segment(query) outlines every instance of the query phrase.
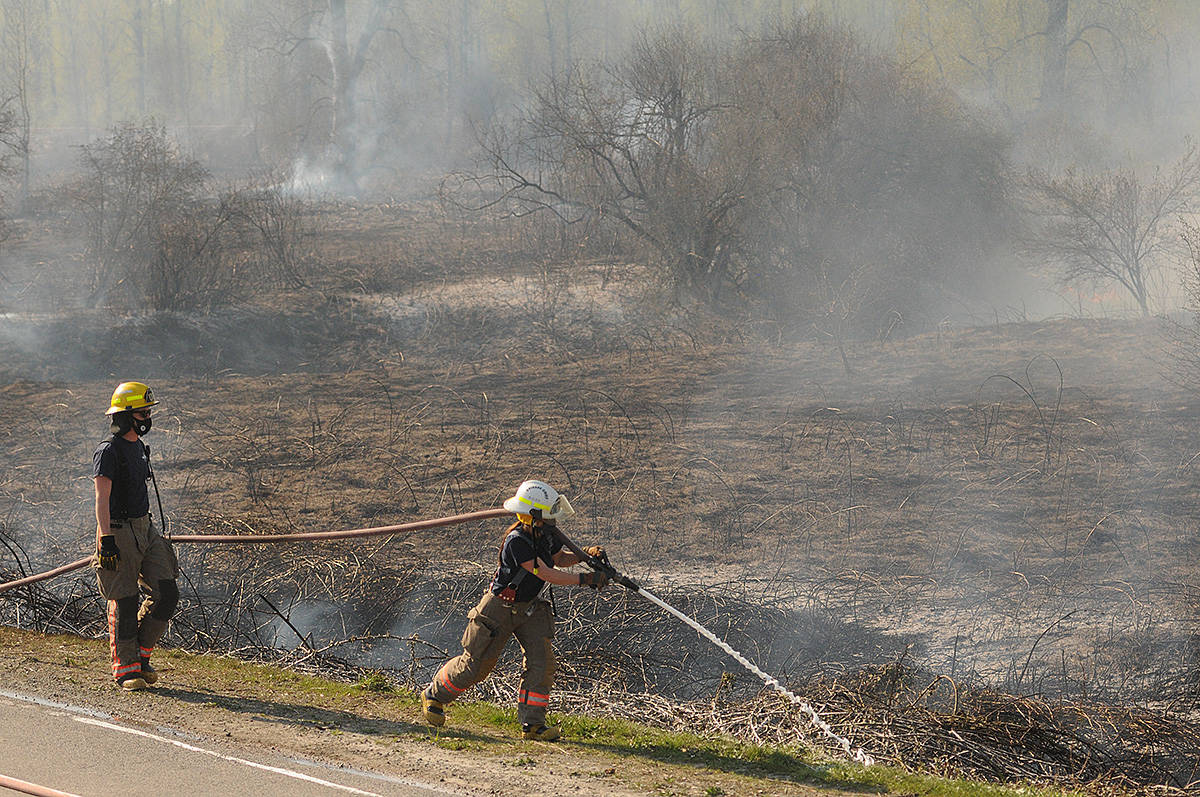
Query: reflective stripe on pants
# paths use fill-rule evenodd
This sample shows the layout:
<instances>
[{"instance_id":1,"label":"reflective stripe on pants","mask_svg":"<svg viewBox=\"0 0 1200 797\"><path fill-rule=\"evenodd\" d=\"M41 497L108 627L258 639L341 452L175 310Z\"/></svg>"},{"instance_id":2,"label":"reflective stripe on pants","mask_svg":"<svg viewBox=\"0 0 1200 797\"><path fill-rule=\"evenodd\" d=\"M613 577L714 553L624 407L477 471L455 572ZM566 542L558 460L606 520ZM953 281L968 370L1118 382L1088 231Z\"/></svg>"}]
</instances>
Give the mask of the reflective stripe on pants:
<instances>
[{"instance_id":1,"label":"reflective stripe on pants","mask_svg":"<svg viewBox=\"0 0 1200 797\"><path fill-rule=\"evenodd\" d=\"M484 680L492 671L510 637L516 636L524 654L523 669L518 701L518 719L523 724L544 724L556 664L552 648L553 617L549 603L540 600L510 604L489 591L469 614L467 626L462 637L463 653L443 665L430 684L428 691L433 698L444 704L450 703L472 686Z\"/></svg>"}]
</instances>

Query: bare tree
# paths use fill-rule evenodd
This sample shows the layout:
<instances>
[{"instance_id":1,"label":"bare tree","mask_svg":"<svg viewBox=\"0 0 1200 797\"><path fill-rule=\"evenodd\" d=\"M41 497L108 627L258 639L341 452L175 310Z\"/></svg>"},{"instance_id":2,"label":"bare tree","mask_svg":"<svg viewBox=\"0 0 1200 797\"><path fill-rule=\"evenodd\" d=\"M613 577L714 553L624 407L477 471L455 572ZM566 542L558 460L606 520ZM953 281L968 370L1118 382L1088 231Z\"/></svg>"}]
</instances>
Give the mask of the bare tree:
<instances>
[{"instance_id":1,"label":"bare tree","mask_svg":"<svg viewBox=\"0 0 1200 797\"><path fill-rule=\"evenodd\" d=\"M19 104L15 96L0 98L0 177L6 180L14 175L17 171L12 164L12 159L21 155L27 140L21 125L19 113L15 107Z\"/></svg>"},{"instance_id":2,"label":"bare tree","mask_svg":"<svg viewBox=\"0 0 1200 797\"><path fill-rule=\"evenodd\" d=\"M569 224L591 217L605 218L623 227L656 254L680 290L716 303L724 286L737 279L731 251L735 244L734 212L746 195L738 187L739 160L719 157L709 133L724 108L718 93L719 60L707 57L681 29L656 37L641 37L624 66L590 69L578 65L549 81L537 94L537 108L522 120L518 129L493 129L485 143L492 161L489 175L460 175L465 184L498 190L488 204L507 206L516 216L548 210Z\"/></svg>"},{"instance_id":3,"label":"bare tree","mask_svg":"<svg viewBox=\"0 0 1200 797\"><path fill-rule=\"evenodd\" d=\"M1029 184L1033 191L1036 211L1043 221L1029 243L1030 252L1050 258L1060 269L1060 278L1065 286L1119 284L1137 303L1143 315L1150 315L1150 286L1153 275L1165 265L1180 245L1178 222L1193 205L1200 190L1200 154L1192 143L1174 166L1147 179L1131 168L1088 175L1069 170L1057 178L1037 169L1029 173Z\"/></svg>"},{"instance_id":4,"label":"bare tree","mask_svg":"<svg viewBox=\"0 0 1200 797\"><path fill-rule=\"evenodd\" d=\"M333 71L334 85L333 101L334 107L333 143L336 151L335 166L338 176L352 184L356 183L361 165L358 161L359 129L358 84L368 62L367 57L374 39L384 27L386 13L392 5L391 0L372 0L368 15L355 39L351 41L347 18L347 0L328 0L331 20L330 57Z\"/></svg>"},{"instance_id":5,"label":"bare tree","mask_svg":"<svg viewBox=\"0 0 1200 797\"><path fill-rule=\"evenodd\" d=\"M1180 274L1186 297L1186 307L1190 314L1190 322L1170 322L1165 327L1165 353L1170 367L1165 373L1167 378L1192 391L1200 390L1200 227L1193 223L1183 221L1181 235L1186 253L1182 260Z\"/></svg>"},{"instance_id":6,"label":"bare tree","mask_svg":"<svg viewBox=\"0 0 1200 797\"><path fill-rule=\"evenodd\" d=\"M312 231L312 217L303 198L285 188L287 174L280 172L265 174L228 194L222 202L231 210L233 224L243 246L257 264L264 281L288 288L300 288L308 285L308 275L304 272L308 261L302 248L303 241Z\"/></svg>"},{"instance_id":7,"label":"bare tree","mask_svg":"<svg viewBox=\"0 0 1200 797\"><path fill-rule=\"evenodd\" d=\"M161 126L124 124L113 129L109 136L81 148L80 165L84 173L73 191L77 215L83 226L92 276L88 305L116 300L110 293L120 286L130 301L145 300L148 291L158 296L153 287L137 281L140 270L159 259L165 245L164 233L194 211L207 174L198 162L181 154Z\"/></svg>"},{"instance_id":8,"label":"bare tree","mask_svg":"<svg viewBox=\"0 0 1200 797\"><path fill-rule=\"evenodd\" d=\"M32 3L27 0L5 0L3 7L4 24L0 38L0 50L4 51L3 62L4 79L13 93L0 104L0 113L6 116L8 123L0 132L0 145L20 161L21 200L22 204L29 195L31 130L32 126L32 99L31 72L33 65L33 40L37 23Z\"/></svg>"},{"instance_id":9,"label":"bare tree","mask_svg":"<svg viewBox=\"0 0 1200 797\"><path fill-rule=\"evenodd\" d=\"M6 240L10 233L10 227L5 218L4 207L5 193L4 186L12 176L14 172L11 161L14 152L20 152L20 143L22 139L19 132L19 124L11 106L12 98L0 99L0 242ZM0 273L0 279L4 275Z\"/></svg>"},{"instance_id":10,"label":"bare tree","mask_svg":"<svg viewBox=\"0 0 1200 797\"><path fill-rule=\"evenodd\" d=\"M953 282L964 283L987 263L987 255L1008 220L1004 142L935 91L917 83L899 67L859 46L849 32L814 18L803 18L727 44L701 39L682 28L639 39L626 58L615 65L576 68L542 86L534 109L516 124L494 127L484 141L491 167L447 181L447 192L467 206L501 208L515 215L554 214L565 224L599 221L622 227L676 289L676 298L701 300L716 308L761 308L792 329L826 316L823 292L828 285L854 284L855 309L843 309L847 327L867 328L888 325Z\"/></svg>"}]
</instances>

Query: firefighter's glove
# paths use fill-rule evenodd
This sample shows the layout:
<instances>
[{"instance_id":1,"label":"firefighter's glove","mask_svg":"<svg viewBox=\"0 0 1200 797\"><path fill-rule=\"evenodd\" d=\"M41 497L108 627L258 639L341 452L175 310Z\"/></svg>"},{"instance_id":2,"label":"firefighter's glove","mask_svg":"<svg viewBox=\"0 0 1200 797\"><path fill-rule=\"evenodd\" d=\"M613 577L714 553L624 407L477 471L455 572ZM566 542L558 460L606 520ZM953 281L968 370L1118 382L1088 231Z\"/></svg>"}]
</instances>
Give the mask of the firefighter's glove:
<instances>
[{"instance_id":1,"label":"firefighter's glove","mask_svg":"<svg viewBox=\"0 0 1200 797\"><path fill-rule=\"evenodd\" d=\"M608 574L603 571L594 571L590 572L585 572L580 574L580 586L588 586L594 589L601 589L609 583L610 579Z\"/></svg>"},{"instance_id":2,"label":"firefighter's glove","mask_svg":"<svg viewBox=\"0 0 1200 797\"><path fill-rule=\"evenodd\" d=\"M587 556L593 559L604 560L606 559L606 550L601 546L591 546L584 549Z\"/></svg>"},{"instance_id":3,"label":"firefighter's glove","mask_svg":"<svg viewBox=\"0 0 1200 797\"><path fill-rule=\"evenodd\" d=\"M120 556L120 552L113 535L101 535L98 555L99 563L102 568L108 570L116 570Z\"/></svg>"}]
</instances>

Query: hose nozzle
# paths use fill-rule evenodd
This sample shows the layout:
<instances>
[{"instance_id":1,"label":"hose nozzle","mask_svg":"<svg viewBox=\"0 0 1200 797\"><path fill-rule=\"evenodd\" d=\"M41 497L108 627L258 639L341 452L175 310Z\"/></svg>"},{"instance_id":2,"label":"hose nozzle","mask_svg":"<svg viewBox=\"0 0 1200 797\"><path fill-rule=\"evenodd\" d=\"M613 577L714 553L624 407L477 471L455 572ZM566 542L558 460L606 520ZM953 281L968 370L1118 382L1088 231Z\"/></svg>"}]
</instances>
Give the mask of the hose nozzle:
<instances>
[{"instance_id":1,"label":"hose nozzle","mask_svg":"<svg viewBox=\"0 0 1200 797\"><path fill-rule=\"evenodd\" d=\"M610 581L614 582L634 591L638 591L640 588L633 580L623 575L612 566L608 559L607 552L601 557L596 557L588 556L585 560L588 565L594 570L603 572L608 576Z\"/></svg>"}]
</instances>

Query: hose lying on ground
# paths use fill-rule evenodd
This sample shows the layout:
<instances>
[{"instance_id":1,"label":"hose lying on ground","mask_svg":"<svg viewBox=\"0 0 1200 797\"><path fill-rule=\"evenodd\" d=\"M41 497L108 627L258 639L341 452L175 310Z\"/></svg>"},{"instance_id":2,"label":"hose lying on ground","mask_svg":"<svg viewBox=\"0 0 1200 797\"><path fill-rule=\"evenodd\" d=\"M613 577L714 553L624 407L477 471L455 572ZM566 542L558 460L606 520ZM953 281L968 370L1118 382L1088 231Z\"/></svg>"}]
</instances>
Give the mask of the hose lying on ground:
<instances>
[{"instance_id":1,"label":"hose lying on ground","mask_svg":"<svg viewBox=\"0 0 1200 797\"><path fill-rule=\"evenodd\" d=\"M375 536L414 531L499 517L512 514L503 509L492 509L395 525L348 530L283 534L247 535L175 535L170 538L173 543L263 543L292 542L302 540L331 540L358 537ZM44 580L85 567L93 560L90 556L42 573L0 584L0 593Z\"/></svg>"},{"instance_id":2,"label":"hose lying on ground","mask_svg":"<svg viewBox=\"0 0 1200 797\"><path fill-rule=\"evenodd\" d=\"M647 592L634 582L616 571L608 562L588 555L559 530L559 536L567 547L591 567L608 572L613 580L634 591L686 622L723 649L749 670L756 674L767 684L789 698L808 714L813 725L838 744L851 759L867 765L873 764L874 760L860 748L852 749L850 741L834 731L809 704L785 688L775 679L765 674L742 655L694 620ZM487 519L512 514L505 509L494 509L396 525L340 531L261 535L177 535L170 538L172 542L233 543L259 543L292 542L300 540L327 540L391 534ZM0 593L14 588L50 578L88 565L92 559L88 557L43 573L0 584Z\"/></svg>"}]
</instances>

